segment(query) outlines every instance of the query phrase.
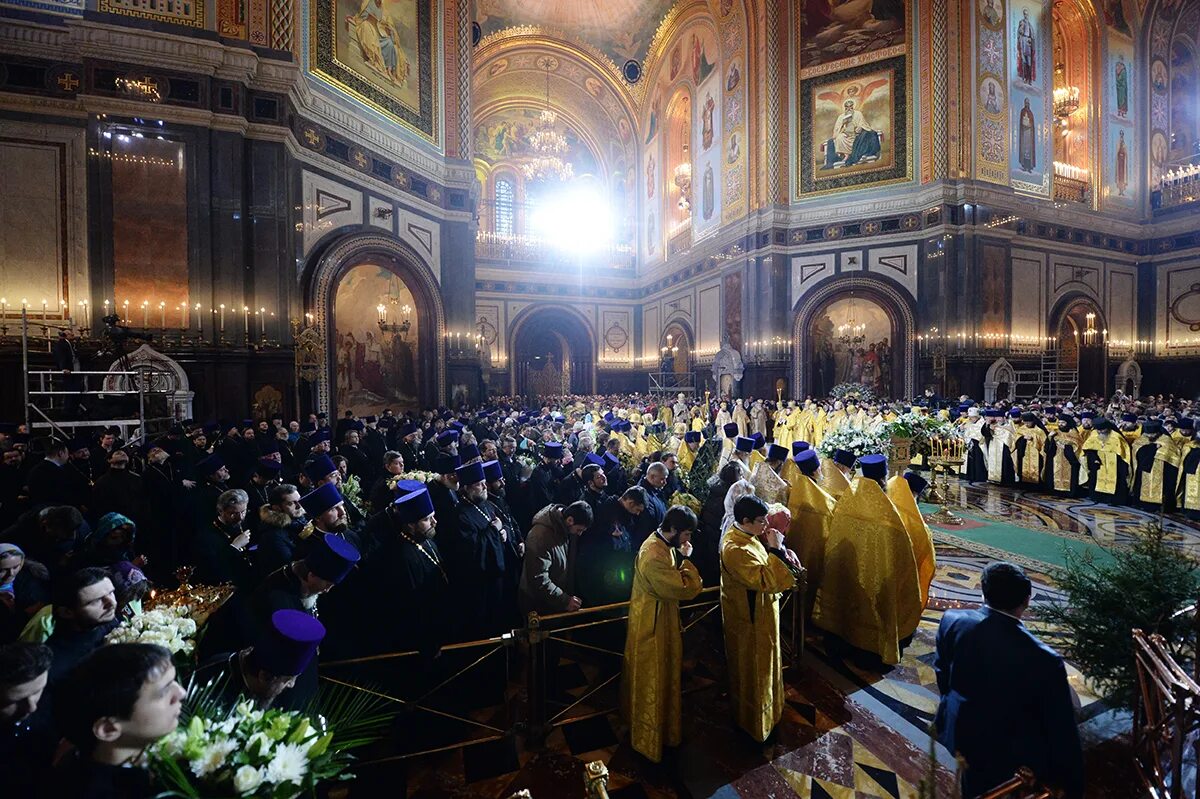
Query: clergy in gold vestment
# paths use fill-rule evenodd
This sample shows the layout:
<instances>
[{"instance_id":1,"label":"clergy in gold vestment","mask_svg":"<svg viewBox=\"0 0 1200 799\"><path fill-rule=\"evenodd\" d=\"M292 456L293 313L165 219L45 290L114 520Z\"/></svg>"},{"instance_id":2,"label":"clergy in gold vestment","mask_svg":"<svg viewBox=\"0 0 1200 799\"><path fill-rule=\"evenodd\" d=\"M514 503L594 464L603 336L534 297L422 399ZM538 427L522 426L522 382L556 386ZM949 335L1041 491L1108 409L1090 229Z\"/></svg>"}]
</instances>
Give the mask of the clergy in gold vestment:
<instances>
[{"instance_id":1,"label":"clergy in gold vestment","mask_svg":"<svg viewBox=\"0 0 1200 799\"><path fill-rule=\"evenodd\" d=\"M807 571L806 607L810 607L821 582L826 544L837 500L823 489L816 481L820 470L820 463L816 452L810 449L799 452L790 462L796 470L795 477L789 481L791 486L787 504L792 517L792 522L786 537L788 548L796 552L802 565Z\"/></svg>"},{"instance_id":2,"label":"clergy in gold vestment","mask_svg":"<svg viewBox=\"0 0 1200 799\"><path fill-rule=\"evenodd\" d=\"M683 470L685 474L690 471L695 460L696 455L700 448L703 442L701 433L696 431L688 431L683 434L683 441L678 449L677 456L678 468Z\"/></svg>"},{"instance_id":3,"label":"clergy in gold vestment","mask_svg":"<svg viewBox=\"0 0 1200 799\"><path fill-rule=\"evenodd\" d=\"M767 505L751 494L738 500L734 507L735 524L726 531L720 550L721 572L720 598L731 699L737 723L756 741L765 741L782 715L784 699L779 633L779 595L793 588L796 581L781 532L767 529ZM757 537L765 533L766 545Z\"/></svg>"},{"instance_id":4,"label":"clergy in gold vestment","mask_svg":"<svg viewBox=\"0 0 1200 799\"><path fill-rule=\"evenodd\" d=\"M929 482L915 472L907 472L903 476L897 475L888 480L886 493L898 512L910 539L917 568L922 609L927 605L930 587L936 570L936 554L931 532L920 512L917 503L917 497Z\"/></svg>"},{"instance_id":5,"label":"clergy in gold vestment","mask_svg":"<svg viewBox=\"0 0 1200 799\"><path fill-rule=\"evenodd\" d=\"M701 576L692 562L686 559L691 553L690 537L697 524L696 516L688 509L676 505L667 512L661 529L642 543L635 562L621 684L621 715L630 727L631 742L634 749L654 762L660 762L663 746L678 746L681 741L681 690L682 644L678 602L696 597L702 589Z\"/></svg>"},{"instance_id":6,"label":"clergy in gold vestment","mask_svg":"<svg viewBox=\"0 0 1200 799\"><path fill-rule=\"evenodd\" d=\"M1013 428L1014 435L1012 449L1016 479L1021 485L1029 487L1040 487L1043 481L1044 453L1047 435L1043 430L1036 426L1037 418L1034 413L1022 413L1021 424Z\"/></svg>"},{"instance_id":7,"label":"clergy in gold vestment","mask_svg":"<svg viewBox=\"0 0 1200 799\"><path fill-rule=\"evenodd\" d=\"M886 459L881 455L869 455L859 459L862 476L856 477L839 500L835 509L826 548L821 584L817 592L813 615L813 623L860 649L877 654L885 664L896 665L900 659L899 643L916 631L923 609L918 569L912 543L901 517L880 482L886 477Z\"/></svg>"},{"instance_id":8,"label":"clergy in gold vestment","mask_svg":"<svg viewBox=\"0 0 1200 799\"><path fill-rule=\"evenodd\" d=\"M820 473L819 484L830 495L837 499L849 488L855 457L853 453L840 449L835 451L832 458L822 460Z\"/></svg>"},{"instance_id":9,"label":"clergy in gold vestment","mask_svg":"<svg viewBox=\"0 0 1200 799\"><path fill-rule=\"evenodd\" d=\"M1094 432L1084 443L1082 450L1087 463L1090 495L1093 500L1114 505L1128 505L1132 480L1132 455L1128 442L1121 434L1113 430L1112 424L1102 417L1096 419L1093 426Z\"/></svg>"}]
</instances>

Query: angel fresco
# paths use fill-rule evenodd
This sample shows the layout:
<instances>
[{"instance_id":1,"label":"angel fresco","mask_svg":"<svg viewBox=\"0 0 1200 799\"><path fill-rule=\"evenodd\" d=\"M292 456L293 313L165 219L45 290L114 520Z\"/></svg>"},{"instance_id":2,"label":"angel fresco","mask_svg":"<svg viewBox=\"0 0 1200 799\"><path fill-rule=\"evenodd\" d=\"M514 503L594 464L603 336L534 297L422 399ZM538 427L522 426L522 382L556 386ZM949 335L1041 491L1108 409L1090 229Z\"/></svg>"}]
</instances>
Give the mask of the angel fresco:
<instances>
[{"instance_id":1,"label":"angel fresco","mask_svg":"<svg viewBox=\"0 0 1200 799\"><path fill-rule=\"evenodd\" d=\"M823 102L841 108L829 129L830 135L821 146L824 157L820 169L838 169L879 161L883 152L883 131L880 126L871 124L863 110L872 96L881 91L887 91L890 84L888 76L879 76L862 83L852 82L840 89L833 87L820 91L817 95L818 104Z\"/></svg>"}]
</instances>

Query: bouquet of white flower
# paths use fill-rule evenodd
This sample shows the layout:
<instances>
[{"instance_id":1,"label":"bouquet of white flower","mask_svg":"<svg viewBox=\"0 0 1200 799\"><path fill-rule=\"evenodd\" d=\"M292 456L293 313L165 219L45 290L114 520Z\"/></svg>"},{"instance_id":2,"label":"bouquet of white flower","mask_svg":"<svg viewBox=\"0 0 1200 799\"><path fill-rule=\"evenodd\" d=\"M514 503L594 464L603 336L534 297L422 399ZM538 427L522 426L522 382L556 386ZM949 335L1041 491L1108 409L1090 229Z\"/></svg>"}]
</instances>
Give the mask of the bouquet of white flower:
<instances>
[{"instance_id":1,"label":"bouquet of white flower","mask_svg":"<svg viewBox=\"0 0 1200 799\"><path fill-rule=\"evenodd\" d=\"M166 790L159 795L204 799L247 797L266 799L291 799L300 795L314 796L318 783L353 778L346 771L352 759L347 750L379 740L390 719L377 713L381 705L367 693L324 694L322 698L332 702L329 719L314 713L257 709L245 699L226 710L215 699L219 693L212 684L199 689L194 686L185 705L186 723L148 749L148 763L155 783Z\"/></svg>"},{"instance_id":2,"label":"bouquet of white flower","mask_svg":"<svg viewBox=\"0 0 1200 799\"><path fill-rule=\"evenodd\" d=\"M360 505L361 497L361 487L358 478L353 475L348 475L342 482L340 492L347 501L356 506Z\"/></svg>"},{"instance_id":3,"label":"bouquet of white flower","mask_svg":"<svg viewBox=\"0 0 1200 799\"><path fill-rule=\"evenodd\" d=\"M848 451L859 457L869 454L886 453L890 445L890 435L880 429L870 430L863 430L847 427L838 430L825 437L816 448L821 457L831 458L836 450L840 449Z\"/></svg>"},{"instance_id":4,"label":"bouquet of white flower","mask_svg":"<svg viewBox=\"0 0 1200 799\"><path fill-rule=\"evenodd\" d=\"M431 481L435 480L437 476L433 472L418 470L409 470L389 480L389 485L394 491L396 483L400 480L412 480L427 484Z\"/></svg>"},{"instance_id":5,"label":"bouquet of white flower","mask_svg":"<svg viewBox=\"0 0 1200 799\"><path fill-rule=\"evenodd\" d=\"M136 615L122 623L105 637L105 643L133 643L154 644L164 647L174 656L190 657L193 653L198 627L191 615L190 606L161 606Z\"/></svg>"}]
</instances>

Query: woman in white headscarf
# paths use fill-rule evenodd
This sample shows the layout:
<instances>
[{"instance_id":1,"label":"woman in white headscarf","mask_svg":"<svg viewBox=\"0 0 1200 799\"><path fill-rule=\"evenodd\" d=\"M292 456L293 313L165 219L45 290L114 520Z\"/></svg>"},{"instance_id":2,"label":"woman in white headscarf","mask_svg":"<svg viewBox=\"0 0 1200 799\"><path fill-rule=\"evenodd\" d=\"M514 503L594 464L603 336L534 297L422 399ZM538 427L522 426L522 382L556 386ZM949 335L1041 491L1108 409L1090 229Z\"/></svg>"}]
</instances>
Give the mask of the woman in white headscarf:
<instances>
[{"instance_id":1,"label":"woman in white headscarf","mask_svg":"<svg viewBox=\"0 0 1200 799\"><path fill-rule=\"evenodd\" d=\"M726 533L735 523L733 510L736 503L742 497L755 494L755 487L748 480L743 478L734 483L726 494L724 502L725 512L721 527L722 532L717 551L723 546Z\"/></svg>"}]
</instances>

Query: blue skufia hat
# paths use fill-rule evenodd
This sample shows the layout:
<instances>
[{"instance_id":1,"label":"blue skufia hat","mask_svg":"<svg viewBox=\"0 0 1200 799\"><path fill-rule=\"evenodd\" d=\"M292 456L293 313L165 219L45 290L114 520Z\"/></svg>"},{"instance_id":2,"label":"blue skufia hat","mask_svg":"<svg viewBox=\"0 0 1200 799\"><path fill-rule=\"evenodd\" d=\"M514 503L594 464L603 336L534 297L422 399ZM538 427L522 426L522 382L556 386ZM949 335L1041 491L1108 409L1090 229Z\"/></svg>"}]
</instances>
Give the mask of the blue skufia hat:
<instances>
[{"instance_id":1,"label":"blue skufia hat","mask_svg":"<svg viewBox=\"0 0 1200 799\"><path fill-rule=\"evenodd\" d=\"M331 433L327 430L319 430L309 438L309 442L314 445L319 443L326 442L331 440Z\"/></svg>"},{"instance_id":2,"label":"blue skufia hat","mask_svg":"<svg viewBox=\"0 0 1200 799\"><path fill-rule=\"evenodd\" d=\"M427 489L423 488L421 490L402 495L396 499L392 505L401 522L408 523L415 523L434 513L434 508L432 498Z\"/></svg>"},{"instance_id":3,"label":"blue skufia hat","mask_svg":"<svg viewBox=\"0 0 1200 799\"><path fill-rule=\"evenodd\" d=\"M766 456L767 460L776 461L784 461L788 456L788 450L782 446L773 443L768 446Z\"/></svg>"},{"instance_id":4,"label":"blue skufia hat","mask_svg":"<svg viewBox=\"0 0 1200 799\"><path fill-rule=\"evenodd\" d=\"M215 453L205 458L197 463L196 471L199 475L206 476L214 474L226 465L224 460L219 453Z\"/></svg>"},{"instance_id":5,"label":"blue skufia hat","mask_svg":"<svg viewBox=\"0 0 1200 799\"><path fill-rule=\"evenodd\" d=\"M855 461L855 456L853 453L843 449L837 449L834 453L832 460L836 463L846 467L847 468L853 468Z\"/></svg>"},{"instance_id":6,"label":"blue skufia hat","mask_svg":"<svg viewBox=\"0 0 1200 799\"><path fill-rule=\"evenodd\" d=\"M282 465L280 462L268 457L263 457L258 459L256 466L256 470L263 474L268 476L277 475L282 471Z\"/></svg>"},{"instance_id":7,"label":"blue skufia hat","mask_svg":"<svg viewBox=\"0 0 1200 799\"><path fill-rule=\"evenodd\" d=\"M1000 410L996 409L989 408L983 412L983 416L987 418L997 418L1003 416L1003 414Z\"/></svg>"},{"instance_id":8,"label":"blue skufia hat","mask_svg":"<svg viewBox=\"0 0 1200 799\"><path fill-rule=\"evenodd\" d=\"M306 612L290 609L282 609L272 613L270 627L254 649L254 661L265 671L276 676L295 676L301 674L307 667L326 633L324 625L317 619Z\"/></svg>"},{"instance_id":9,"label":"blue skufia hat","mask_svg":"<svg viewBox=\"0 0 1200 799\"><path fill-rule=\"evenodd\" d=\"M552 460L561 460L563 457L563 444L556 442L549 442L544 445L543 452L543 456Z\"/></svg>"},{"instance_id":10,"label":"blue skufia hat","mask_svg":"<svg viewBox=\"0 0 1200 799\"><path fill-rule=\"evenodd\" d=\"M698 443L701 439L701 433L698 431L687 431L684 435L684 441L687 443Z\"/></svg>"},{"instance_id":11,"label":"blue skufia hat","mask_svg":"<svg viewBox=\"0 0 1200 799\"><path fill-rule=\"evenodd\" d=\"M619 466L619 461L618 457L607 451L603 456L603 459L605 463L610 469Z\"/></svg>"},{"instance_id":12,"label":"blue skufia hat","mask_svg":"<svg viewBox=\"0 0 1200 799\"><path fill-rule=\"evenodd\" d=\"M305 560L311 572L326 581L338 584L349 574L361 557L359 552L351 543L340 536L326 532L323 536L318 537Z\"/></svg>"},{"instance_id":13,"label":"blue skufia hat","mask_svg":"<svg viewBox=\"0 0 1200 799\"><path fill-rule=\"evenodd\" d=\"M1021 416L1022 412L1019 408L1011 408L1008 413L1009 418L1018 418Z\"/></svg>"},{"instance_id":14,"label":"blue skufia hat","mask_svg":"<svg viewBox=\"0 0 1200 799\"><path fill-rule=\"evenodd\" d=\"M744 437L738 436L735 442L735 451L748 453L753 451L755 448L755 439L748 437Z\"/></svg>"},{"instance_id":15,"label":"blue skufia hat","mask_svg":"<svg viewBox=\"0 0 1200 799\"><path fill-rule=\"evenodd\" d=\"M928 481L918 473L910 471L904 473L903 477L907 482L914 497L919 496L922 491L928 486Z\"/></svg>"},{"instance_id":16,"label":"blue skufia hat","mask_svg":"<svg viewBox=\"0 0 1200 799\"><path fill-rule=\"evenodd\" d=\"M460 422L456 420L449 423L447 427L455 431L461 433L466 427Z\"/></svg>"},{"instance_id":17,"label":"blue skufia hat","mask_svg":"<svg viewBox=\"0 0 1200 799\"><path fill-rule=\"evenodd\" d=\"M469 461L480 457L480 452L478 446L475 444L464 444L459 449L459 456L462 461Z\"/></svg>"},{"instance_id":18,"label":"blue skufia hat","mask_svg":"<svg viewBox=\"0 0 1200 799\"><path fill-rule=\"evenodd\" d=\"M811 448L811 446L808 442L796 440L798 441L793 441L791 446L793 455L798 454Z\"/></svg>"},{"instance_id":19,"label":"blue skufia hat","mask_svg":"<svg viewBox=\"0 0 1200 799\"><path fill-rule=\"evenodd\" d=\"M1179 418L1178 423L1179 430L1192 430L1196 427L1193 418L1184 416Z\"/></svg>"},{"instance_id":20,"label":"blue skufia hat","mask_svg":"<svg viewBox=\"0 0 1200 799\"><path fill-rule=\"evenodd\" d=\"M605 422L611 424L616 417L610 410L604 414L603 419Z\"/></svg>"},{"instance_id":21,"label":"blue skufia hat","mask_svg":"<svg viewBox=\"0 0 1200 799\"><path fill-rule=\"evenodd\" d=\"M461 459L458 455L440 454L434 460L432 466L435 473L440 475L453 473L461 463Z\"/></svg>"},{"instance_id":22,"label":"blue skufia hat","mask_svg":"<svg viewBox=\"0 0 1200 799\"><path fill-rule=\"evenodd\" d=\"M739 426L735 423L732 422L724 424L722 430L726 438L736 438L739 434Z\"/></svg>"},{"instance_id":23,"label":"blue skufia hat","mask_svg":"<svg viewBox=\"0 0 1200 799\"><path fill-rule=\"evenodd\" d=\"M866 455L858 459L860 473L865 477L876 480L881 480L886 478L887 472L887 461L886 456L879 454Z\"/></svg>"},{"instance_id":24,"label":"blue skufia hat","mask_svg":"<svg viewBox=\"0 0 1200 799\"><path fill-rule=\"evenodd\" d=\"M755 443L755 450L764 446L766 442L765 437L762 433L755 432L749 436Z\"/></svg>"},{"instance_id":25,"label":"blue skufia hat","mask_svg":"<svg viewBox=\"0 0 1200 799\"><path fill-rule=\"evenodd\" d=\"M492 460L481 464L483 471L485 480L491 482L500 480L504 478L502 467L498 460Z\"/></svg>"},{"instance_id":26,"label":"blue skufia hat","mask_svg":"<svg viewBox=\"0 0 1200 799\"><path fill-rule=\"evenodd\" d=\"M331 474L337 471L337 467L334 463L329 455L322 453L314 457L304 465L303 470L308 479L314 484Z\"/></svg>"},{"instance_id":27,"label":"blue skufia hat","mask_svg":"<svg viewBox=\"0 0 1200 799\"><path fill-rule=\"evenodd\" d=\"M395 495L399 496L416 491L424 490L427 486L424 482L412 479L401 479L396 482L393 490Z\"/></svg>"},{"instance_id":28,"label":"blue skufia hat","mask_svg":"<svg viewBox=\"0 0 1200 799\"><path fill-rule=\"evenodd\" d=\"M407 422L400 428L399 435L403 438L418 432L418 428L413 422Z\"/></svg>"},{"instance_id":29,"label":"blue skufia hat","mask_svg":"<svg viewBox=\"0 0 1200 799\"><path fill-rule=\"evenodd\" d=\"M793 460L804 475L811 475L815 473L819 467L820 461L816 451L811 449L807 449L800 452L794 456Z\"/></svg>"},{"instance_id":30,"label":"blue skufia hat","mask_svg":"<svg viewBox=\"0 0 1200 799\"><path fill-rule=\"evenodd\" d=\"M338 504L344 501L342 496L336 485L332 483L326 483L301 498L300 502L308 517L312 519L324 513Z\"/></svg>"},{"instance_id":31,"label":"blue skufia hat","mask_svg":"<svg viewBox=\"0 0 1200 799\"><path fill-rule=\"evenodd\" d=\"M273 438L263 440L259 445L260 453L266 455L279 452L279 448L278 441Z\"/></svg>"},{"instance_id":32,"label":"blue skufia hat","mask_svg":"<svg viewBox=\"0 0 1200 799\"><path fill-rule=\"evenodd\" d=\"M1137 415L1133 413L1124 413L1121 417L1121 421L1125 423L1133 423L1137 421Z\"/></svg>"},{"instance_id":33,"label":"blue skufia hat","mask_svg":"<svg viewBox=\"0 0 1200 799\"><path fill-rule=\"evenodd\" d=\"M452 430L444 430L436 436L436 442L439 446L446 447L460 440L458 431Z\"/></svg>"},{"instance_id":34,"label":"blue skufia hat","mask_svg":"<svg viewBox=\"0 0 1200 799\"><path fill-rule=\"evenodd\" d=\"M485 478L482 463L478 462L474 462L458 467L456 470L460 487L477 483L484 482Z\"/></svg>"},{"instance_id":35,"label":"blue skufia hat","mask_svg":"<svg viewBox=\"0 0 1200 799\"><path fill-rule=\"evenodd\" d=\"M596 453L588 453L584 459L584 466L591 465L596 465L602 468L605 466L605 461L603 457L595 454Z\"/></svg>"}]
</instances>

